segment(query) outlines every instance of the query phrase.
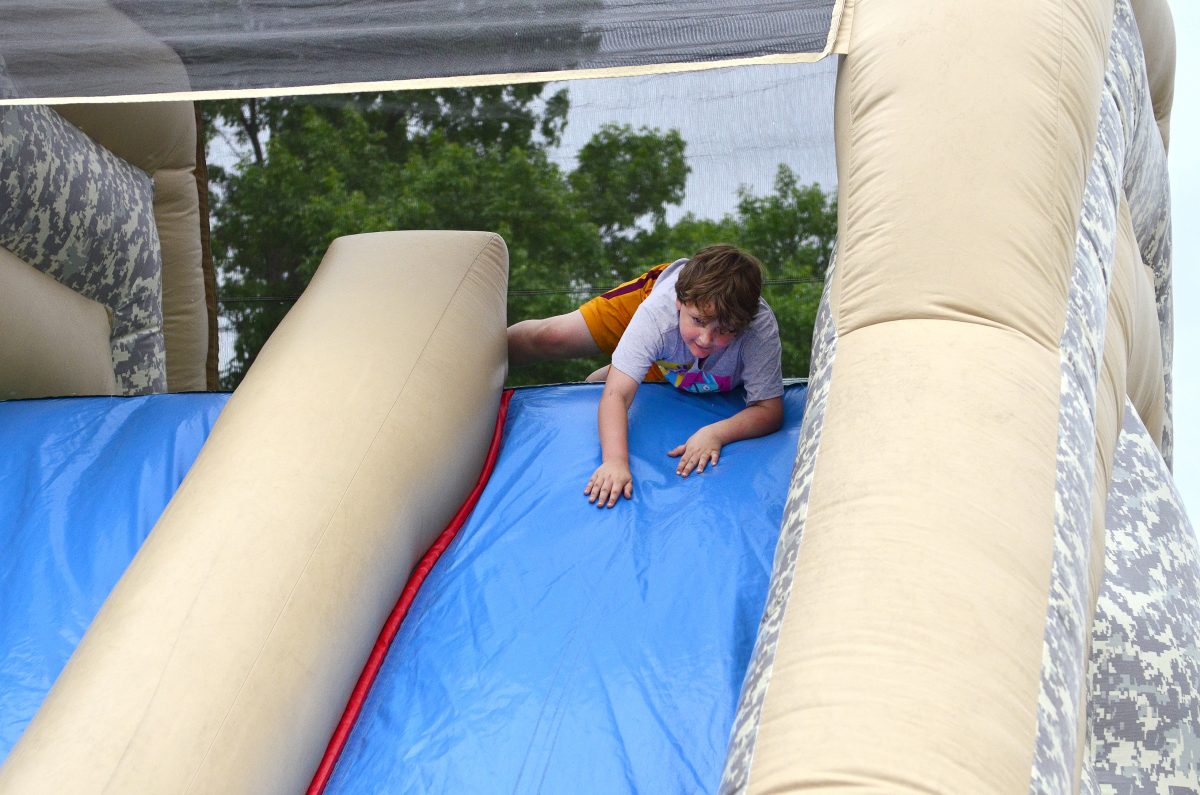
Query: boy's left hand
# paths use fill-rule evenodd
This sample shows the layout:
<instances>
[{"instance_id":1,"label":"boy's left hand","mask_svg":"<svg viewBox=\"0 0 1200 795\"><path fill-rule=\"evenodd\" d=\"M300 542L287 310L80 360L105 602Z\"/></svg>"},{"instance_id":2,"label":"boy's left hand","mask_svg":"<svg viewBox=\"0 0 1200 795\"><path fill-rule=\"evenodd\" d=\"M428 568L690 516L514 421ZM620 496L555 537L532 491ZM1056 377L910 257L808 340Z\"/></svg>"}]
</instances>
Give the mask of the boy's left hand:
<instances>
[{"instance_id":1,"label":"boy's left hand","mask_svg":"<svg viewBox=\"0 0 1200 795\"><path fill-rule=\"evenodd\" d=\"M720 451L723 445L717 433L709 425L698 430L688 439L686 443L678 446L668 452L668 456L680 458L676 471L681 477L685 477L693 471L703 472L706 466L710 463L714 466L718 463Z\"/></svg>"}]
</instances>

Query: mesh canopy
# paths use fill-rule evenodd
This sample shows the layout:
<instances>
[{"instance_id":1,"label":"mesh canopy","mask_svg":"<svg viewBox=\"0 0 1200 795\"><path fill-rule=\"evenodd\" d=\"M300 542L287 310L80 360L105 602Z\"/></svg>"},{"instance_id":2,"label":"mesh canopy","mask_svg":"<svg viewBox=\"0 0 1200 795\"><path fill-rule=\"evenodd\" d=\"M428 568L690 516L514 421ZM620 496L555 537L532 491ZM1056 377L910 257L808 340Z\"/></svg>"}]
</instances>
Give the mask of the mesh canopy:
<instances>
[{"instance_id":1,"label":"mesh canopy","mask_svg":"<svg viewBox=\"0 0 1200 795\"><path fill-rule=\"evenodd\" d=\"M698 73L639 76L548 85L545 94L564 87L570 91L571 110L561 146L555 151L555 159L566 168L573 168L577 151L604 124L627 124L679 130L687 144L686 157L689 169L686 193L680 205L668 208L667 219L673 222L686 212L705 218L718 218L735 210L740 188L758 195L770 194L781 164L792 170L801 184L817 183L827 191L836 191L837 181L833 131L833 97L837 66L834 58L817 63L746 67Z\"/></svg>"},{"instance_id":2,"label":"mesh canopy","mask_svg":"<svg viewBox=\"0 0 1200 795\"><path fill-rule=\"evenodd\" d=\"M509 83L571 73L609 74L661 70L666 65L709 65L734 62L814 60L828 51L841 3L834 0L790 0L786 3L751 0L549 0L431 0L324 2L317 0L221 0L201 4L179 0L75 0L47 3L36 0L7 2L0 37L0 50L23 98L105 97L192 92L292 93L304 87L435 81L445 84Z\"/></svg>"},{"instance_id":3,"label":"mesh canopy","mask_svg":"<svg viewBox=\"0 0 1200 795\"><path fill-rule=\"evenodd\" d=\"M581 167L580 155L609 125L622 125L634 132L679 132L686 175L661 175L635 187L654 190L663 183L681 179L679 194L661 203L662 216L642 215L626 223L602 247L576 236L568 218L557 216L543 224L526 219L528 204L553 212L538 203L546 186L537 180L506 181L500 176L513 172L470 168L425 182L414 172L377 200L367 188L369 211L359 211L358 219L391 213L377 228L481 228L502 230L512 255L508 321L571 311L582 301L658 263L691 254L701 243L730 242L747 247L764 262L768 297L786 339L785 376L807 374L807 345L823 272L804 267L805 250L821 243L805 238L804 209L789 191L779 192L781 170L800 187L815 184L828 196L838 187L833 137L833 97L837 66L833 58L814 63L747 66L698 72L550 83L542 87L540 103L562 92L570 102L561 136L542 150L570 189L557 197L569 202L578 195L574 174ZM226 281L220 298L221 372L226 384L233 385L247 353L237 349L248 325L274 325L303 287L289 279L237 286ZM223 273L263 270L257 263L278 255L297 240L303 218L329 204L329 187L317 189L311 202L289 210L283 184L266 190L265 214L254 227L287 216L279 243L256 255L252 238L219 246L218 265ZM254 152L228 127L209 140L208 163L230 174L253 171ZM471 124L497 129L522 122L509 103L472 106ZM604 361L544 371L534 367L520 370L518 384L580 379ZM220 211L213 232L219 244L248 219L246 213ZM383 207L404 192L418 205L452 206L429 216L406 213L403 200L394 211ZM299 97L305 105L330 111L347 103L346 94ZM411 109L413 91L378 96L378 109ZM214 186L216 205L238 199L224 184ZM319 256L329 241L318 235L309 248ZM437 170L436 159L425 155L422 170ZM756 206L743 213L743 196L755 196ZM297 146L301 153L325 149L315 143ZM583 211L587 219L600 223L589 204ZM468 183L467 196L454 193L459 182ZM512 201L479 199L487 196L516 197ZM340 232L364 231L353 224ZM623 148L624 154L634 158L636 149ZM357 149L353 161L369 156Z\"/></svg>"}]
</instances>

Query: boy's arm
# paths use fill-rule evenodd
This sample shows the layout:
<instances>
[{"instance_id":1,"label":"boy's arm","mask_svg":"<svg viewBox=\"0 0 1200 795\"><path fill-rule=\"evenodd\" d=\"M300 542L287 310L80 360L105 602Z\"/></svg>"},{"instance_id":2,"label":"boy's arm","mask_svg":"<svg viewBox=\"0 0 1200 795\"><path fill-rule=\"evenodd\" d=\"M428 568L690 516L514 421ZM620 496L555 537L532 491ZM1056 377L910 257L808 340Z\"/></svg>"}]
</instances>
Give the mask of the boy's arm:
<instances>
[{"instance_id":1,"label":"boy's arm","mask_svg":"<svg viewBox=\"0 0 1200 795\"><path fill-rule=\"evenodd\" d=\"M709 463L715 466L718 462L721 448L726 444L773 433L783 425L783 400L781 396L751 403L741 411L729 418L700 428L687 441L668 452L670 456L680 458L676 473L685 478L693 469L702 472Z\"/></svg>"},{"instance_id":2,"label":"boy's arm","mask_svg":"<svg viewBox=\"0 0 1200 795\"><path fill-rule=\"evenodd\" d=\"M639 384L636 380L613 366L608 372L598 411L598 425L602 456L602 463L588 480L584 494L599 507L613 507L621 495L631 500L633 481L628 460L628 410Z\"/></svg>"}]
</instances>

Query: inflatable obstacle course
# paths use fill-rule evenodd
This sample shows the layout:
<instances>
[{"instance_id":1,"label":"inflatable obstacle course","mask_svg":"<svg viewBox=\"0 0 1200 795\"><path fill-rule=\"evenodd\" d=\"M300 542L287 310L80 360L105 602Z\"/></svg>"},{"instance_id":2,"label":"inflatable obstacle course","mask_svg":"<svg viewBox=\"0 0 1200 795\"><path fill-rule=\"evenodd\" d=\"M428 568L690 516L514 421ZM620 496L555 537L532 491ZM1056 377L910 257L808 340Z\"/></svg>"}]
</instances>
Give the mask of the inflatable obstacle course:
<instances>
[{"instance_id":1,"label":"inflatable obstacle course","mask_svg":"<svg viewBox=\"0 0 1200 795\"><path fill-rule=\"evenodd\" d=\"M1196 537L1170 486L1172 325L1170 226L1166 162L1175 37L1162 0L1023 2L992 8L852 1L805 6L822 21L812 47L771 44L801 60L836 51L839 243L817 326L810 389L762 612L733 719L719 789L725 792L820 791L847 786L898 792L1198 791ZM0 791L294 792L309 782L378 632L412 567L455 511L479 472L504 374L505 246L494 234L412 232L343 238L226 407L187 477L0 769ZM114 209L166 240L158 207L147 221L146 176L119 164L20 95L40 59L9 41L0 162L10 210L33 196L37 174L58 173L80 157L54 157L68 137L133 186L123 207L75 208L65 187L28 213L0 217L6 290L0 317L27 340L50 334L53 344L0 348L5 397L190 388L174 377L170 331L131 377L123 322L169 317L165 245L160 308L149 278L107 278L134 260L98 225L80 239L106 254L72 283L65 261L20 236L66 200L65 231ZM85 15L91 28L144 37L139 59L171 58L160 19L99 4ZM463 84L510 81L485 67L442 65L435 79ZM679 52L649 48L629 57L632 71L677 68ZM190 101L187 71L164 69L174 100ZM551 771L539 734L525 748L530 770ZM774 57L707 28L747 59ZM122 92L162 96L163 83L139 80ZM180 234L203 252L199 212ZM75 127L94 143L101 134L81 117ZM138 287L117 295L81 285ZM728 55L705 54L703 66L725 65ZM603 59L578 58L581 69L601 69ZM420 79L384 66L384 79ZM32 128L53 143L28 147ZM37 89L24 97L83 95ZM404 666L403 644L388 663Z\"/></svg>"}]
</instances>

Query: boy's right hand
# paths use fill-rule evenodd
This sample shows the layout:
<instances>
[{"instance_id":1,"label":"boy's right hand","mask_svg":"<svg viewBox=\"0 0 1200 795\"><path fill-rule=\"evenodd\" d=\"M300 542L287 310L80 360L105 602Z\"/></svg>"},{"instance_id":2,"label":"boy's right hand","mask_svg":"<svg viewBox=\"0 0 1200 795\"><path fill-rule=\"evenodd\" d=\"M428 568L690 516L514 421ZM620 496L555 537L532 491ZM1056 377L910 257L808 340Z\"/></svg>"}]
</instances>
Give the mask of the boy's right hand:
<instances>
[{"instance_id":1,"label":"boy's right hand","mask_svg":"<svg viewBox=\"0 0 1200 795\"><path fill-rule=\"evenodd\" d=\"M632 475L628 465L616 462L605 462L599 467L588 480L584 493L589 498L589 503L594 503L599 507L613 507L623 493L626 499L632 499Z\"/></svg>"}]
</instances>

